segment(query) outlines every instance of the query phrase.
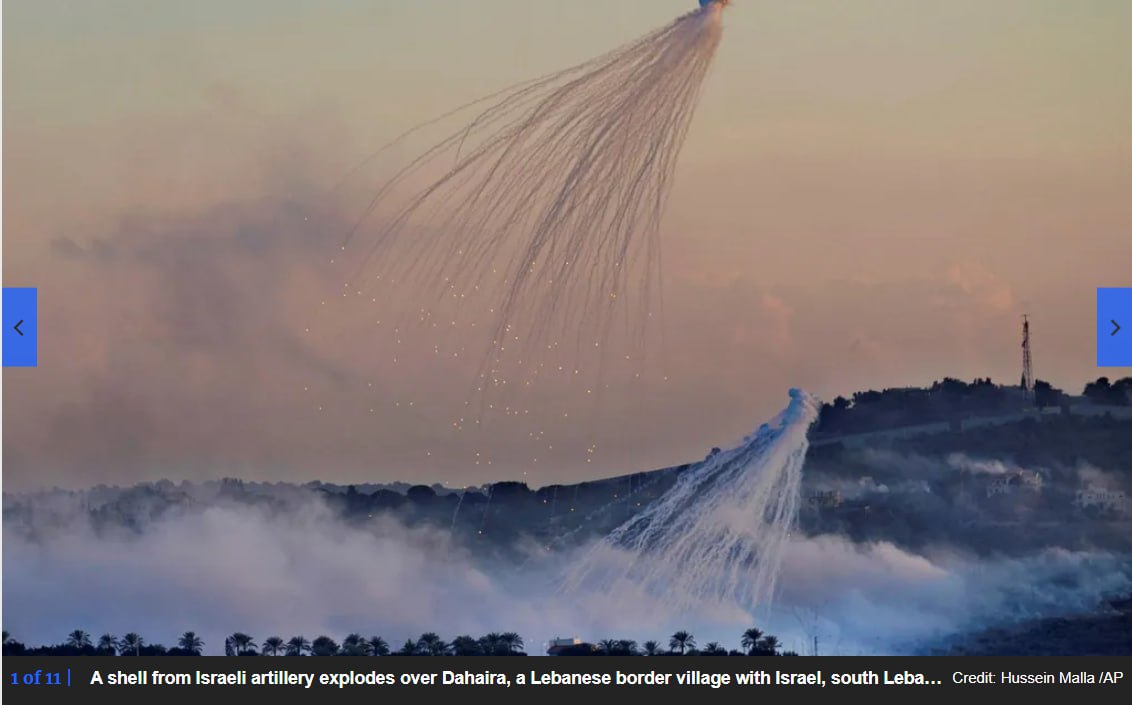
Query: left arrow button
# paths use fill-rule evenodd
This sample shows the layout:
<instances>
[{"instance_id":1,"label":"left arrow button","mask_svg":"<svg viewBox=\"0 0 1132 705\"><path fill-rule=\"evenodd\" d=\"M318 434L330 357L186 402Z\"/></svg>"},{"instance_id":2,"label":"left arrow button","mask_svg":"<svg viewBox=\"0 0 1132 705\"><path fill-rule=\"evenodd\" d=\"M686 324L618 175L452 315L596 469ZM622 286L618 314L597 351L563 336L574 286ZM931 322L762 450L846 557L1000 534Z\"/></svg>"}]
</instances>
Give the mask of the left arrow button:
<instances>
[{"instance_id":1,"label":"left arrow button","mask_svg":"<svg viewBox=\"0 0 1132 705\"><path fill-rule=\"evenodd\" d=\"M36 367L38 363L38 305L37 288L5 287L2 290L3 326L3 367Z\"/></svg>"}]
</instances>

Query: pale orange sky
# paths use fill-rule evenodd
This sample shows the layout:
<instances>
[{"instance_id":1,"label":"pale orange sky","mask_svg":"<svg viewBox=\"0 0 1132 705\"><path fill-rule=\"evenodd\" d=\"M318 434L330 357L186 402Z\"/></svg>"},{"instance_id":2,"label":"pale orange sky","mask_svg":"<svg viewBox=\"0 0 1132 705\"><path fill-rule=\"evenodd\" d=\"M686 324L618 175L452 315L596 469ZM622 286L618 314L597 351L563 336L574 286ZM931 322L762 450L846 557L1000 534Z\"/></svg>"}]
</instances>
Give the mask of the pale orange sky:
<instances>
[{"instance_id":1,"label":"pale orange sky","mask_svg":"<svg viewBox=\"0 0 1132 705\"><path fill-rule=\"evenodd\" d=\"M418 359L395 367L362 338L309 340L301 332L318 307L317 264L341 234L329 223L312 230L307 209L350 167L406 127L516 81L579 62L665 23L696 3L648 0L551 2L514 0L143 2L139 0L13 0L4 4L4 285L40 287L40 367L4 370L4 468L6 488L239 475L256 479L467 483L518 477L534 485L651 468L695 459L751 430L785 404L787 387L800 386L827 398L865 388L926 384L944 376L1018 380L1020 315L1032 316L1036 375L1076 393L1090 379L1131 372L1095 368L1095 287L1132 285L1132 86L1131 5L1123 0L737 1L725 13L725 36L681 161L664 231L668 379L615 385L597 420L582 426L545 412L538 425L557 445L505 424L462 439L447 431L461 370ZM586 414L582 389L554 397L552 407Z\"/></svg>"}]
</instances>

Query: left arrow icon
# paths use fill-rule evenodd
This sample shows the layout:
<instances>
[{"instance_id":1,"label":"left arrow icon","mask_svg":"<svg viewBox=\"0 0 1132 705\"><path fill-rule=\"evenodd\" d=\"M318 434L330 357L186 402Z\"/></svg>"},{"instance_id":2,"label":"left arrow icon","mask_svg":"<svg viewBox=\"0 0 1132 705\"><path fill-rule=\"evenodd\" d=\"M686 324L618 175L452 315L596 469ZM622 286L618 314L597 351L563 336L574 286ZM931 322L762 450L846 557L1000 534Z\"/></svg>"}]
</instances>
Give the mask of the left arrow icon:
<instances>
[{"instance_id":1,"label":"left arrow icon","mask_svg":"<svg viewBox=\"0 0 1132 705\"><path fill-rule=\"evenodd\" d=\"M3 326L2 331L3 353L3 367L38 367L38 297L36 288L28 287L2 287Z\"/></svg>"}]
</instances>

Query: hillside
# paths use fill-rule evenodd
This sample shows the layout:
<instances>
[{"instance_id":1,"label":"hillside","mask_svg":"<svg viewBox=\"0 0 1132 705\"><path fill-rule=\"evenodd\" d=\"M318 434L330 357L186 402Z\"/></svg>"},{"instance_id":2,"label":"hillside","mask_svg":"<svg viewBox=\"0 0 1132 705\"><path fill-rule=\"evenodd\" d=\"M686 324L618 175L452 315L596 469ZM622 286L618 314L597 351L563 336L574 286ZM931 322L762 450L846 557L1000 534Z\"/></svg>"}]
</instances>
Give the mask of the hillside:
<instances>
[{"instance_id":1,"label":"hillside","mask_svg":"<svg viewBox=\"0 0 1132 705\"><path fill-rule=\"evenodd\" d=\"M887 541L913 550L941 542L984 554L1024 551L1047 546L1089 546L1132 552L1132 531L1126 497L1132 493L1132 406L1127 405L1128 380L1090 384L1083 396L1075 399L1053 389L1053 396L1064 402L1053 408L1028 407L1016 389L977 380L971 384L948 380L924 389L867 392L824 405L806 462L801 530L810 534L841 534L858 541ZM499 482L476 491L459 492L436 486L255 483L232 479L208 483L163 482L124 488L97 488L85 493L59 491L4 497L4 529L33 536L83 516L98 530L143 530L146 524L170 512L190 511L218 502L244 504L284 512L313 495L320 497L348 522L363 523L391 515L408 524L442 526L485 557L506 551L520 539L531 539L551 551L612 530L665 491L694 463L584 483L531 488L520 482ZM1111 390L1120 389L1124 405L1094 403L1116 401ZM895 419L909 422L901 427L884 426Z\"/></svg>"}]
</instances>

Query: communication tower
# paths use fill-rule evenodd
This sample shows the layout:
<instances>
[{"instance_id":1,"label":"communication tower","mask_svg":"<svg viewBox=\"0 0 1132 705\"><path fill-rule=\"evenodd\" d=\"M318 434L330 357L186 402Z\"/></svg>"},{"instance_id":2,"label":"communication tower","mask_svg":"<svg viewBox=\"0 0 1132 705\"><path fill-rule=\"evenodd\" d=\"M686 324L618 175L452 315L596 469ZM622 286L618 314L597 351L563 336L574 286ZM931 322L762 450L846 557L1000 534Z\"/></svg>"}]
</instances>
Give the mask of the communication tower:
<instances>
[{"instance_id":1,"label":"communication tower","mask_svg":"<svg viewBox=\"0 0 1132 705\"><path fill-rule=\"evenodd\" d=\"M1021 385L1023 392L1028 396L1033 396L1034 392L1034 380L1032 366L1031 348L1028 315L1023 315L1023 337L1022 341L1023 361L1023 365Z\"/></svg>"}]
</instances>

